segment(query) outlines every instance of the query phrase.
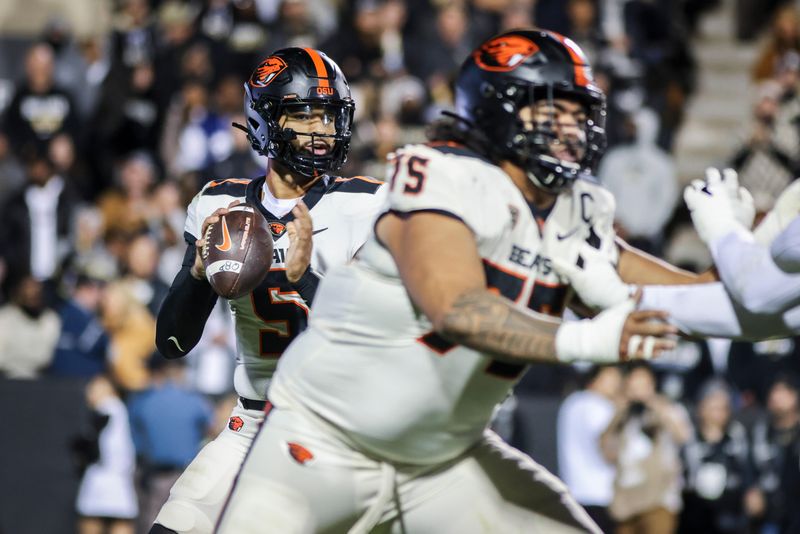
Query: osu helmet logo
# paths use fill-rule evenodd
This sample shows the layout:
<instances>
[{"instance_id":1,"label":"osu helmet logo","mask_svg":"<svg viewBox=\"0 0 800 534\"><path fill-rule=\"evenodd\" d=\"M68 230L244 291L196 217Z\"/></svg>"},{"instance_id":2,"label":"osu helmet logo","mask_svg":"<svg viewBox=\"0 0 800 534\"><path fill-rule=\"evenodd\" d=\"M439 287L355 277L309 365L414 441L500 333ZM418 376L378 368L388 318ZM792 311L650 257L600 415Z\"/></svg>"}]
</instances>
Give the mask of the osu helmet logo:
<instances>
[{"instance_id":1,"label":"osu helmet logo","mask_svg":"<svg viewBox=\"0 0 800 534\"><path fill-rule=\"evenodd\" d=\"M291 457L299 464L304 465L314 459L314 456L308 449L297 443L291 442L287 442L288 451Z\"/></svg>"},{"instance_id":2,"label":"osu helmet logo","mask_svg":"<svg viewBox=\"0 0 800 534\"><path fill-rule=\"evenodd\" d=\"M261 62L254 72L249 82L251 86L260 87L265 87L271 83L280 73L287 68L287 64L282 58L275 56L270 56Z\"/></svg>"},{"instance_id":3,"label":"osu helmet logo","mask_svg":"<svg viewBox=\"0 0 800 534\"><path fill-rule=\"evenodd\" d=\"M244 425L242 418L238 416L231 416L228 423L228 428L233 431L239 432Z\"/></svg>"},{"instance_id":4,"label":"osu helmet logo","mask_svg":"<svg viewBox=\"0 0 800 534\"><path fill-rule=\"evenodd\" d=\"M538 52L539 48L536 44L527 38L516 35L508 35L495 38L485 43L473 53L473 58L478 66L484 70L505 72L513 70L529 57Z\"/></svg>"},{"instance_id":5,"label":"osu helmet logo","mask_svg":"<svg viewBox=\"0 0 800 534\"><path fill-rule=\"evenodd\" d=\"M286 230L285 224L278 222L270 222L269 225L271 231L274 237L279 237L283 235Z\"/></svg>"}]
</instances>

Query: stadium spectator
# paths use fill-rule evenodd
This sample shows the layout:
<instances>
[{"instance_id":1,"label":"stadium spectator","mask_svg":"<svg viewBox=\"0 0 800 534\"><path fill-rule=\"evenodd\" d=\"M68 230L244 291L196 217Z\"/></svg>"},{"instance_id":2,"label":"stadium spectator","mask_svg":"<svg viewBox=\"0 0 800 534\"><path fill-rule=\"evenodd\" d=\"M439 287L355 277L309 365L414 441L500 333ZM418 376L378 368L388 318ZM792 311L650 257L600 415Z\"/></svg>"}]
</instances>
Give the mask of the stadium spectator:
<instances>
[{"instance_id":1,"label":"stadium spectator","mask_svg":"<svg viewBox=\"0 0 800 534\"><path fill-rule=\"evenodd\" d=\"M634 246L651 253L658 254L661 250L664 228L669 221L678 199L679 190L674 162L668 153L657 146L658 118L652 110L644 108L632 117L630 125L636 133L632 143L618 145L607 152L598 169L598 178L613 194L617 203L616 217L617 234Z\"/></svg>"},{"instance_id":2,"label":"stadium spectator","mask_svg":"<svg viewBox=\"0 0 800 534\"><path fill-rule=\"evenodd\" d=\"M59 309L59 316L61 320L61 329L52 363L47 374L58 376L93 377L106 371L110 343L109 338L98 317L99 308L105 282L85 274L79 274L71 298L62 304Z\"/></svg>"},{"instance_id":3,"label":"stadium spectator","mask_svg":"<svg viewBox=\"0 0 800 534\"><path fill-rule=\"evenodd\" d=\"M790 3L786 3L776 11L773 18L771 28L768 34L768 38L753 66L753 78L757 81L764 81L773 77L782 58L789 52L800 52L800 20L795 6Z\"/></svg>"},{"instance_id":4,"label":"stadium spectator","mask_svg":"<svg viewBox=\"0 0 800 534\"><path fill-rule=\"evenodd\" d=\"M111 374L117 385L125 391L139 391L147 387L150 378L147 363L155 350L155 320L145 307L132 296L128 287L122 282L117 281L108 285L104 293L102 303L102 321L111 338Z\"/></svg>"},{"instance_id":5,"label":"stadium spectator","mask_svg":"<svg viewBox=\"0 0 800 534\"><path fill-rule=\"evenodd\" d=\"M43 284L30 274L16 274L8 279L10 302L0 308L0 373L11 379L36 379L52 359L59 334L60 322L58 315L46 307Z\"/></svg>"},{"instance_id":6,"label":"stadium spectator","mask_svg":"<svg viewBox=\"0 0 800 534\"><path fill-rule=\"evenodd\" d=\"M49 44L37 43L29 49L25 59L25 78L17 87L13 97L5 113L4 130L10 137L12 144L17 151L27 147L34 150L44 150L49 140L59 133L66 132L74 138L79 131L76 107L68 92L54 83L54 54Z\"/></svg>"},{"instance_id":7,"label":"stadium spectator","mask_svg":"<svg viewBox=\"0 0 800 534\"><path fill-rule=\"evenodd\" d=\"M743 507L744 494L751 482L748 440L746 430L742 424L732 419L732 393L724 381L713 379L705 383L698 396L696 425L691 437L682 450L681 456L683 461L685 485L683 493L683 509L681 513L678 532L687 534L700 532L712 534L717 533L737 533L746 531L747 520Z\"/></svg>"},{"instance_id":8,"label":"stadium spectator","mask_svg":"<svg viewBox=\"0 0 800 534\"><path fill-rule=\"evenodd\" d=\"M677 517L681 507L681 472L679 448L689 437L691 428L688 416L683 407L658 394L655 375L646 362L636 363L629 369L624 382L624 400L601 437L601 446L606 459L616 465L615 492L609 511L617 523L617 534L648 534L673 532L677 524Z\"/></svg>"},{"instance_id":9,"label":"stadium spectator","mask_svg":"<svg viewBox=\"0 0 800 534\"><path fill-rule=\"evenodd\" d=\"M103 216L104 230L106 235L114 232L118 232L128 237L147 230L155 214L155 209L152 201L151 190L157 178L157 170L151 157L144 153L135 153L126 158L121 164L119 170L118 188L106 191L97 202Z\"/></svg>"},{"instance_id":10,"label":"stadium spectator","mask_svg":"<svg viewBox=\"0 0 800 534\"><path fill-rule=\"evenodd\" d=\"M185 387L185 372L183 360L167 360L159 356L151 360L153 381L148 388L130 399L129 410L134 441L139 459L141 512L139 522L141 531L147 531L153 523L160 508L167 499L171 487L200 449L202 441L208 436L213 418L213 413L209 404L203 396Z\"/></svg>"},{"instance_id":11,"label":"stadium spectator","mask_svg":"<svg viewBox=\"0 0 800 534\"><path fill-rule=\"evenodd\" d=\"M36 151L26 154L27 185L10 197L2 211L4 224L0 226L0 253L11 270L28 271L39 280L46 282L45 295L48 303L54 302L56 285L64 263L71 248L70 240L72 219L74 211L74 199L70 185L61 177L54 173L53 165L46 154Z\"/></svg>"},{"instance_id":12,"label":"stadium spectator","mask_svg":"<svg viewBox=\"0 0 800 534\"><path fill-rule=\"evenodd\" d=\"M127 409L109 380L103 375L98 375L89 382L86 389L87 402L95 417L104 422L98 436L98 459L89 465L82 478L77 497L76 508L79 515L78 534L94 534L105 532L116 534L134 534L134 521L138 514L138 507L134 483L135 465L135 451L132 439Z\"/></svg>"},{"instance_id":13,"label":"stadium spectator","mask_svg":"<svg viewBox=\"0 0 800 534\"><path fill-rule=\"evenodd\" d=\"M156 316L163 300L170 287L158 277L157 271L159 256L158 242L148 234L141 234L133 239L128 247L126 260L127 273L122 280L130 293L137 302L146 307L152 316Z\"/></svg>"},{"instance_id":14,"label":"stadium spectator","mask_svg":"<svg viewBox=\"0 0 800 534\"><path fill-rule=\"evenodd\" d=\"M767 414L756 423L752 431L752 455L756 471L756 483L746 494L745 508L762 532L792 532L791 527L799 528L797 504L800 493L800 412L798 397L800 389L796 375L783 374L777 377L770 390L767 402Z\"/></svg>"},{"instance_id":15,"label":"stadium spectator","mask_svg":"<svg viewBox=\"0 0 800 534\"><path fill-rule=\"evenodd\" d=\"M615 468L604 457L600 448L600 437L611 421L616 410L614 403L620 395L621 373L617 367L607 366L597 366L589 371L585 379L585 388L569 395L564 401L559 411L557 427L557 439L560 476L578 503L582 505L593 519L604 532L613 532L614 524L607 509L612 502Z\"/></svg>"},{"instance_id":16,"label":"stadium spectator","mask_svg":"<svg viewBox=\"0 0 800 534\"><path fill-rule=\"evenodd\" d=\"M744 140L731 158L730 166L738 171L740 184L748 189L753 196L757 210L768 211L781 191L792 181L799 169L797 160L800 137L797 127L785 114L779 122L778 117L784 90L778 82L770 80L759 85L756 103L754 107L752 125Z\"/></svg>"}]
</instances>

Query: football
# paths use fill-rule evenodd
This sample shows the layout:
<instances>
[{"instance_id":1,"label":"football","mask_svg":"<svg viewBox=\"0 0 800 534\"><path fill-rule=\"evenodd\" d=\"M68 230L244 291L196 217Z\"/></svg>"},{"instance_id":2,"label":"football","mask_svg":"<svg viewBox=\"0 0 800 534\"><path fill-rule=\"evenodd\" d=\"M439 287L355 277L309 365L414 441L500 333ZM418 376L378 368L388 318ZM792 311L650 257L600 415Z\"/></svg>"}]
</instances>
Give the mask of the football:
<instances>
[{"instance_id":1,"label":"football","mask_svg":"<svg viewBox=\"0 0 800 534\"><path fill-rule=\"evenodd\" d=\"M215 223L207 226L204 236L205 242L201 250L201 257L207 278L217 294L228 299L236 299L253 291L265 278L272 264L273 252L273 240L266 221L259 211L249 204L242 204L233 207Z\"/></svg>"}]
</instances>

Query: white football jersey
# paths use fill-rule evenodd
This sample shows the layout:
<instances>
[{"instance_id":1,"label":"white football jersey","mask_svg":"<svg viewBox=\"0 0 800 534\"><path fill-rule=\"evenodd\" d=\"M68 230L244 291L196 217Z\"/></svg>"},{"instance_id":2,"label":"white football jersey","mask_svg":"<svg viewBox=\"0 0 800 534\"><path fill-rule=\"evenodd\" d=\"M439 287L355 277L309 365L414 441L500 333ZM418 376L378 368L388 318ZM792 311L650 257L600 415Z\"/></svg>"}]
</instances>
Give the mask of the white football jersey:
<instances>
[{"instance_id":1,"label":"white football jersey","mask_svg":"<svg viewBox=\"0 0 800 534\"><path fill-rule=\"evenodd\" d=\"M249 295L230 301L235 327L237 346L237 363L234 375L234 386L240 396L256 400L265 398L267 384L276 367L278 359L295 336L306 327L309 310L305 302L289 283L285 275L285 261L289 241L285 225L294 218L290 212L281 218L269 212L260 201L266 178L262 177L253 180L232 179L209 182L193 199L187 210L184 239L192 245L200 235L204 220L219 208L227 207L236 199L258 207L267 220L274 239L273 263L264 281ZM331 267L348 262L363 244L371 231L372 225L385 196L382 182L364 177L344 178L326 177L313 186L303 198L310 211L313 223L313 249L310 268L322 277Z\"/></svg>"},{"instance_id":2,"label":"white football jersey","mask_svg":"<svg viewBox=\"0 0 800 534\"><path fill-rule=\"evenodd\" d=\"M392 257L373 234L351 264L330 270L318 291L308 330L298 337L283 356L270 390L270 399L279 407L281 401L301 405L344 431L355 444L371 453L399 462L420 464L445 461L461 453L480 438L496 404L503 400L525 367L504 362L465 347L452 345L432 331L431 323L409 299ZM488 286L525 308L561 316L569 291L552 268L551 258L558 254L576 261L580 243L586 241L608 254L610 261L618 261L613 229L614 204L612 195L594 182L580 179L571 190L561 194L549 214L535 215L517 187L501 169L468 150L453 146L410 145L395 153L389 176L393 176L384 211L402 215L423 211L436 212L460 220L472 230L482 259Z\"/></svg>"}]
</instances>

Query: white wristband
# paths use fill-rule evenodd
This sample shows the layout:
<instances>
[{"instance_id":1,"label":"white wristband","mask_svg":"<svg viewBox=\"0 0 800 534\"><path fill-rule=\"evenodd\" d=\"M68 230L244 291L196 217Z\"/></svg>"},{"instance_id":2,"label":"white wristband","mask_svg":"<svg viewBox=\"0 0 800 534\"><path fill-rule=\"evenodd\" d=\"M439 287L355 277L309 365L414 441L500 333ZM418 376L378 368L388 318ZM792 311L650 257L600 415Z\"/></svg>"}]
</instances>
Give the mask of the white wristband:
<instances>
[{"instance_id":1,"label":"white wristband","mask_svg":"<svg viewBox=\"0 0 800 534\"><path fill-rule=\"evenodd\" d=\"M562 323L556 334L555 344L557 357L560 361L569 362L576 360L589 360L603 363L619 361L619 346L624 324L628 316L635 308L635 301L630 298L606 310L593 319Z\"/></svg>"}]
</instances>

